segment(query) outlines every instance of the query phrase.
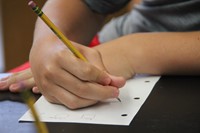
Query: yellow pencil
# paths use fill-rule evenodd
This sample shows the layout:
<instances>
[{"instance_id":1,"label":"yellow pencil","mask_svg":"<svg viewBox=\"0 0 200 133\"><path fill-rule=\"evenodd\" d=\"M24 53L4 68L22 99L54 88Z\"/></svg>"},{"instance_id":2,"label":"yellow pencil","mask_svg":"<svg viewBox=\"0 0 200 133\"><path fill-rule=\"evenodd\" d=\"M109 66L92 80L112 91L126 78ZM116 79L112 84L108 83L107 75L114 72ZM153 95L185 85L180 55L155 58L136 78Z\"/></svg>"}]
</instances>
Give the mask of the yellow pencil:
<instances>
[{"instance_id":1,"label":"yellow pencil","mask_svg":"<svg viewBox=\"0 0 200 133\"><path fill-rule=\"evenodd\" d=\"M56 34L58 38L62 40L65 45L66 43L66 46L70 49L73 54L84 61L87 61L87 59L76 49L66 37L52 22L42 11L35 3L36 2L30 1L28 4L41 19L47 24L52 31Z\"/></svg>"},{"instance_id":2,"label":"yellow pencil","mask_svg":"<svg viewBox=\"0 0 200 133\"><path fill-rule=\"evenodd\" d=\"M39 17L45 22L52 31L56 34L58 38L62 40L65 45L70 49L73 54L84 61L87 61L87 59L77 50L67 38L52 22L43 12L36 4L34 1L30 1L28 4ZM121 102L121 101L118 97L117 100Z\"/></svg>"},{"instance_id":3,"label":"yellow pencil","mask_svg":"<svg viewBox=\"0 0 200 133\"><path fill-rule=\"evenodd\" d=\"M35 121L35 124L37 128L38 133L48 133L48 128L47 130L46 124L41 122L38 115L36 110L34 106L35 100L31 93L27 90L26 90L22 92L22 98L23 98L25 102L28 106L29 107L33 117Z\"/></svg>"}]
</instances>

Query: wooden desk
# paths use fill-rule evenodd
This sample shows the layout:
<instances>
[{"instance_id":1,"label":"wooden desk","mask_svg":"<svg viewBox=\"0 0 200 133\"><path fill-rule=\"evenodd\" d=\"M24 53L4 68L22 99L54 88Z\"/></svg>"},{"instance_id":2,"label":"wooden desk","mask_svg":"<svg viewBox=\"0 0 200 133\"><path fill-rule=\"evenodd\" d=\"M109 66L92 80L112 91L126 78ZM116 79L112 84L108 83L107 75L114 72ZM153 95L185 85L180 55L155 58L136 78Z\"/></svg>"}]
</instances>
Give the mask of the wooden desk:
<instances>
[{"instance_id":1,"label":"wooden desk","mask_svg":"<svg viewBox=\"0 0 200 133\"><path fill-rule=\"evenodd\" d=\"M52 123L46 123L51 133L200 133L200 77L183 77L175 76L173 77L162 77L155 86L153 90L140 110L129 126L120 126L102 125L86 124ZM33 124L29 123L18 123L17 121L20 116L26 111L25 105L21 104L17 104L14 102L6 101L2 101L0 104L0 132L3 131L2 133L35 133ZM12 95L8 92L0 93L0 99L16 99L18 95ZM13 107L13 109L10 108Z\"/></svg>"}]
</instances>

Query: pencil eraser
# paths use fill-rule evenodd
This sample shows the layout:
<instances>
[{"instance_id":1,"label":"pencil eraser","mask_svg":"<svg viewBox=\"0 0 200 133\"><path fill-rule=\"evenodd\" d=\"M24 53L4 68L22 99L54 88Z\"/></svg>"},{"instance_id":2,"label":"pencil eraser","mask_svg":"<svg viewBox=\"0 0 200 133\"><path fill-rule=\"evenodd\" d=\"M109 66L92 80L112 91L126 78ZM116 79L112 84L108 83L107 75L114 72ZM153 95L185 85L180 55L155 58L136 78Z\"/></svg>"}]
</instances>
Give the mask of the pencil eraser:
<instances>
[{"instance_id":1,"label":"pencil eraser","mask_svg":"<svg viewBox=\"0 0 200 133\"><path fill-rule=\"evenodd\" d=\"M35 8L36 7L36 3L33 1L29 1L28 5L32 8Z\"/></svg>"}]
</instances>

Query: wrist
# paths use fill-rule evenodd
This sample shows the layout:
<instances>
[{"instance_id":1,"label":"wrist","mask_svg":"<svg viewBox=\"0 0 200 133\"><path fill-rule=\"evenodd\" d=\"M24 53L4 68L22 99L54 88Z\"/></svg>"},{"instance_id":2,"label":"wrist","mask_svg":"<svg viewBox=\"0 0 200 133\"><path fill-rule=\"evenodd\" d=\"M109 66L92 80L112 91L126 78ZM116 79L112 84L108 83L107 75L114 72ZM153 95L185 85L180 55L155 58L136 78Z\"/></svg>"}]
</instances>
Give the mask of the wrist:
<instances>
[{"instance_id":1,"label":"wrist","mask_svg":"<svg viewBox=\"0 0 200 133\"><path fill-rule=\"evenodd\" d=\"M111 74L117 76L121 76L125 78L126 79L132 78L135 74L134 68L132 66L130 61L130 57L128 57L128 55L125 51L127 50L123 50L124 48L126 49L123 43L122 41L121 43L121 39L118 39L102 44L94 48L97 49L100 53L102 58L103 64L104 64L107 71Z\"/></svg>"}]
</instances>

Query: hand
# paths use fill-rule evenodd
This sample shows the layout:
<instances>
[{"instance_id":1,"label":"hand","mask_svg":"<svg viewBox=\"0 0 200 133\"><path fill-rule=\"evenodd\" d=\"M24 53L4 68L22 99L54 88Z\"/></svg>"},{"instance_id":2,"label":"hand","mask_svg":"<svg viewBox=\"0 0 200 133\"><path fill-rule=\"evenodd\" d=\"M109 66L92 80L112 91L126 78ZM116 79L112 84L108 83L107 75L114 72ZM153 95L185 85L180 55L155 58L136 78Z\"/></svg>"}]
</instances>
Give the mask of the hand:
<instances>
[{"instance_id":1,"label":"hand","mask_svg":"<svg viewBox=\"0 0 200 133\"><path fill-rule=\"evenodd\" d=\"M88 60L88 62L85 62L76 57L69 51L65 45L60 42L61 41L56 39L50 41L44 42L44 40L40 43L33 45L30 56L30 61L34 78L37 85L40 91L45 97L49 101L53 103L62 104L66 106L71 109L75 109L84 107L92 105L99 101L104 100L110 98L117 98L119 94L119 88L125 84L125 80L121 77L118 77L108 74L102 62L101 56L98 51L78 44L73 43L78 49Z\"/></svg>"},{"instance_id":2,"label":"hand","mask_svg":"<svg viewBox=\"0 0 200 133\"><path fill-rule=\"evenodd\" d=\"M39 91L35 85L35 82L33 78L32 73L30 69L30 68L16 73L14 73L12 74L7 77L0 79L0 90L10 90L12 92L20 92L26 89L31 89L32 87L32 91L35 93L39 93Z\"/></svg>"}]
</instances>

